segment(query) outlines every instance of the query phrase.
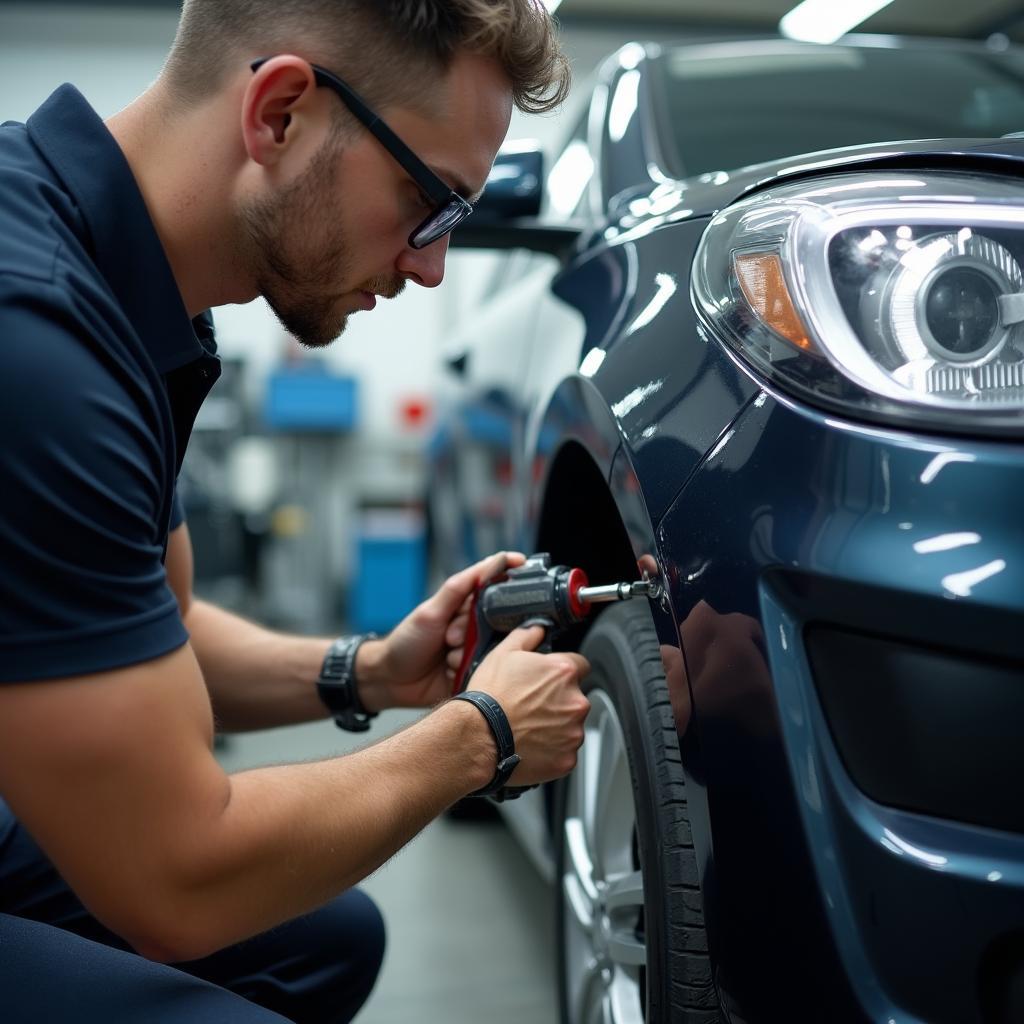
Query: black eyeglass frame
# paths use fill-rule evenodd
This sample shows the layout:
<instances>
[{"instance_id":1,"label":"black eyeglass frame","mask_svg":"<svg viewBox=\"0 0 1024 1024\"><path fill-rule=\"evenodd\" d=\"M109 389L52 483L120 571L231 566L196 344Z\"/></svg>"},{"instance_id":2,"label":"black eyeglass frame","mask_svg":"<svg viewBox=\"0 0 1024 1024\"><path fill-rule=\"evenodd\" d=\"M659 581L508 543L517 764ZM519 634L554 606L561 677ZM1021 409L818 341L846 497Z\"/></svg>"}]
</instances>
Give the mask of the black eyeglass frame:
<instances>
[{"instance_id":1,"label":"black eyeglass frame","mask_svg":"<svg viewBox=\"0 0 1024 1024\"><path fill-rule=\"evenodd\" d=\"M310 64L317 85L329 88L338 95L349 110L385 148L436 207L410 234L408 243L411 248L419 250L439 240L470 215L474 208L468 201L457 193L425 164L401 139L362 99L356 91L335 74L316 64ZM254 73L272 57L265 57L252 62L250 66Z\"/></svg>"}]
</instances>

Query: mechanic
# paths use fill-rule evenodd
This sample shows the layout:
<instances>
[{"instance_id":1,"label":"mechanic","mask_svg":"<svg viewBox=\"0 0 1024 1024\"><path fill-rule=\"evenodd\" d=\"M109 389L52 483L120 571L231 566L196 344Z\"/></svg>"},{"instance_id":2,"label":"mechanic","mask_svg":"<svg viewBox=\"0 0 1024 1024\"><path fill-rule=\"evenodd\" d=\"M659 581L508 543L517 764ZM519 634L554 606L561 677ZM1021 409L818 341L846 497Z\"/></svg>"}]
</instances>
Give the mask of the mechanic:
<instances>
[{"instance_id":1,"label":"mechanic","mask_svg":"<svg viewBox=\"0 0 1024 1024\"><path fill-rule=\"evenodd\" d=\"M523 110L548 110L564 98L568 73L547 13L537 0L186 0L174 48L157 82L105 125L73 86L61 86L25 124L0 127L0 795L0 1019L6 1021L262 1022L351 1020L373 987L383 952L384 928L374 903L354 887L453 802L495 782L497 744L480 707L447 697L465 639L468 602L476 582L523 558L500 553L453 577L384 639L353 637L336 641L276 635L191 596L192 554L173 487L196 412L219 372L206 309L263 295L286 328L306 346L321 347L342 333L348 316L413 283L432 288L442 280L449 230L481 191L516 104ZM473 684L504 708L521 760L510 781L523 786L560 777L574 766L588 704L578 685L587 663L576 654L537 654L542 630L516 630L480 667ZM401 733L341 758L226 775L211 753L214 729L245 730L334 716L353 729L389 706L435 709Z\"/></svg>"}]
</instances>

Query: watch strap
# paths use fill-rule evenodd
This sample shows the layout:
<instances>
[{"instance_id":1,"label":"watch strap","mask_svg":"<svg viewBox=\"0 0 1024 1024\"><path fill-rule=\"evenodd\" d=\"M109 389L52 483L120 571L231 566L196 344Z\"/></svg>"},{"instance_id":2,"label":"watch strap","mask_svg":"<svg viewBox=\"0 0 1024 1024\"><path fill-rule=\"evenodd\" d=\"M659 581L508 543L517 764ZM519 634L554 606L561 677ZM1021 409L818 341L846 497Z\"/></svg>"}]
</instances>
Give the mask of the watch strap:
<instances>
[{"instance_id":1,"label":"watch strap","mask_svg":"<svg viewBox=\"0 0 1024 1024\"><path fill-rule=\"evenodd\" d=\"M331 713L336 725L343 730L354 732L363 732L369 729L371 720L377 716L376 712L367 711L359 699L355 670L356 656L361 645L368 640L377 639L376 633L368 633L338 638L332 643L324 659L317 683L318 694Z\"/></svg>"},{"instance_id":2,"label":"watch strap","mask_svg":"<svg viewBox=\"0 0 1024 1024\"><path fill-rule=\"evenodd\" d=\"M451 699L465 701L472 704L481 712L491 729L497 748L497 758L495 774L487 785L473 792L469 796L490 796L500 802L508 796L518 796L520 792L532 787L506 787L506 783L521 759L515 752L514 736L509 722L499 702L489 695L481 691L467 690L456 695Z\"/></svg>"}]
</instances>

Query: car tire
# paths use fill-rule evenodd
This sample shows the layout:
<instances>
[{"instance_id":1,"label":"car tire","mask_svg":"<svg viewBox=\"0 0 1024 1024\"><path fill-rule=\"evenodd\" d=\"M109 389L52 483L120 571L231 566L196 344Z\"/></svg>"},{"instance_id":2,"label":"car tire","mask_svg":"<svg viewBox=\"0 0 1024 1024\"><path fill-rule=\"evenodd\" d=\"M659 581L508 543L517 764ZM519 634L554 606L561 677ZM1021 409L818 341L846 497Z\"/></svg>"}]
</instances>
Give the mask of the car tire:
<instances>
[{"instance_id":1,"label":"car tire","mask_svg":"<svg viewBox=\"0 0 1024 1024\"><path fill-rule=\"evenodd\" d=\"M719 1024L721 1017L713 981L678 741L655 630L646 602L612 606L597 619L580 648L593 667L583 686L592 704L576 770L556 787L553 820L557 889L556 939L559 953L559 993L562 1024Z\"/></svg>"}]
</instances>

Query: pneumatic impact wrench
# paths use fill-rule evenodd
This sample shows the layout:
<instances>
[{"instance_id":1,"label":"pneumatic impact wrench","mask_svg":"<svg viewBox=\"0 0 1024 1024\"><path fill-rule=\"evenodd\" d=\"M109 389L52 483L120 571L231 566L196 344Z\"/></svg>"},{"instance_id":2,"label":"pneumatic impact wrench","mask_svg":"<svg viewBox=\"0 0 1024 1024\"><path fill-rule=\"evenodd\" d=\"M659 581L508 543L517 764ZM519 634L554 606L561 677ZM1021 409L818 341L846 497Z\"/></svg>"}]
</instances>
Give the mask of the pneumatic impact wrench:
<instances>
[{"instance_id":1,"label":"pneumatic impact wrench","mask_svg":"<svg viewBox=\"0 0 1024 1024\"><path fill-rule=\"evenodd\" d=\"M661 591L660 584L648 579L591 587L583 569L550 565L550 554L539 553L530 556L524 564L478 586L471 605L462 661L455 678L453 695L466 691L472 676L486 655L511 631L522 626L539 625L545 629L545 637L537 651L548 654L552 649L552 641L560 633L585 619L594 604L625 600L635 597L659 598ZM517 797L530 788L505 786L491 797L499 802Z\"/></svg>"}]
</instances>

